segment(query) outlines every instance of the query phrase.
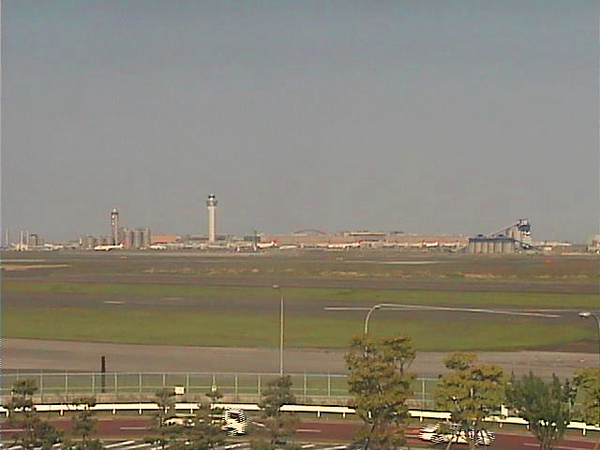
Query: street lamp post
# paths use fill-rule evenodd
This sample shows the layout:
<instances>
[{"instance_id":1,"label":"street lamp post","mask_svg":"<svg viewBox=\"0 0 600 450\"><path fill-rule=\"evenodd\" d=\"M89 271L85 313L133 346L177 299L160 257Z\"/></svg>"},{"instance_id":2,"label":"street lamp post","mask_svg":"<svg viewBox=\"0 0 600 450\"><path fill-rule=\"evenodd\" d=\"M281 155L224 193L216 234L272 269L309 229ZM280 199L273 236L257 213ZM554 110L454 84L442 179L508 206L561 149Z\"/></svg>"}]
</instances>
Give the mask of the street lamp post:
<instances>
[{"instance_id":1,"label":"street lamp post","mask_svg":"<svg viewBox=\"0 0 600 450\"><path fill-rule=\"evenodd\" d=\"M588 318L592 317L596 321L598 329L598 367L600 370L600 317L596 314L593 313L589 311L584 311L579 313L580 318Z\"/></svg>"},{"instance_id":2,"label":"street lamp post","mask_svg":"<svg viewBox=\"0 0 600 450\"><path fill-rule=\"evenodd\" d=\"M379 304L372 306L368 311L365 318L364 325L364 335L367 336L368 334L368 327L371 316L376 310L384 308L386 306L383 304Z\"/></svg>"},{"instance_id":3,"label":"street lamp post","mask_svg":"<svg viewBox=\"0 0 600 450\"><path fill-rule=\"evenodd\" d=\"M328 310L367 310L364 323L364 336L368 335L368 328L370 319L373 313L377 310L383 309L396 310L404 310L445 311L458 312L481 313L507 315L532 316L537 317L555 318L559 317L558 315L541 313L521 312L502 310L471 308L450 307L440 306L416 305L387 303L381 303L368 308L358 307L345 308L347 307L335 307L325 308Z\"/></svg>"},{"instance_id":4,"label":"street lamp post","mask_svg":"<svg viewBox=\"0 0 600 450\"><path fill-rule=\"evenodd\" d=\"M284 343L284 297L283 290L280 285L274 284L271 288L278 290L280 293L280 328L279 351L279 371L280 377L283 377L283 365Z\"/></svg>"}]
</instances>

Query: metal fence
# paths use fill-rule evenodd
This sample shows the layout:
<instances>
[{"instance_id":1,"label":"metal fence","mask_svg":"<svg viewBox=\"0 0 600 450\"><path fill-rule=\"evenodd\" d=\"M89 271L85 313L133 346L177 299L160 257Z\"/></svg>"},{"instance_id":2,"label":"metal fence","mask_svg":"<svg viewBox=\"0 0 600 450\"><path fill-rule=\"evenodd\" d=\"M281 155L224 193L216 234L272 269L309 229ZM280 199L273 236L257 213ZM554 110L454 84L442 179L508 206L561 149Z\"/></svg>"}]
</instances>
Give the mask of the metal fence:
<instances>
[{"instance_id":1,"label":"metal fence","mask_svg":"<svg viewBox=\"0 0 600 450\"><path fill-rule=\"evenodd\" d=\"M274 373L230 373L182 372L109 372L105 373L49 372L4 372L0 375L0 396L4 405L9 400L12 387L17 380L31 378L36 379L38 390L34 399L41 403L68 402L83 396L95 396L98 402L114 401L123 402L153 401L157 390L164 388L184 387L184 393L181 398L182 401L202 401L211 389L216 388L223 394L223 401L240 402L257 402L268 381L276 379L279 375ZM304 404L326 404L346 405L350 399L346 375L301 373L303 374L290 374L292 382L292 390L298 401ZM430 410L433 406L433 392L438 379L418 378L412 384L413 395L410 401L410 406Z\"/></svg>"}]
</instances>

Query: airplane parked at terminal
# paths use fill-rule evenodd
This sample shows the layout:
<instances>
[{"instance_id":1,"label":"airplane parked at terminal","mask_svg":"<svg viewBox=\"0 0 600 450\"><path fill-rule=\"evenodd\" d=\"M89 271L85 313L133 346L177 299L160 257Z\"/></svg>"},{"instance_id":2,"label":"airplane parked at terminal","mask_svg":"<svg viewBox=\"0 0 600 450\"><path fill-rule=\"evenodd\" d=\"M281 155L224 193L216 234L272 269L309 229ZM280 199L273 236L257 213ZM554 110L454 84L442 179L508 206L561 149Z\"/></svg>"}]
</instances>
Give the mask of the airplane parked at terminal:
<instances>
[{"instance_id":1,"label":"airplane parked at terminal","mask_svg":"<svg viewBox=\"0 0 600 450\"><path fill-rule=\"evenodd\" d=\"M94 251L109 251L117 249L123 249L123 244L120 244L116 245L98 245L93 248Z\"/></svg>"}]
</instances>

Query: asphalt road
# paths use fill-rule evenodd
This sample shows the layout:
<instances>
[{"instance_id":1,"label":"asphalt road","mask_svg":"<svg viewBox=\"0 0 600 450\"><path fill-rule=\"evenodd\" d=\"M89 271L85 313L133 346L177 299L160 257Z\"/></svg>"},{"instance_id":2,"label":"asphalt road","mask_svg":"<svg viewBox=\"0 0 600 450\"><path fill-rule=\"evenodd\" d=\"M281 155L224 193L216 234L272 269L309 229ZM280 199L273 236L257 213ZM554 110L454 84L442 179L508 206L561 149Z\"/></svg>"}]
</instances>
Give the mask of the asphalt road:
<instances>
[{"instance_id":1,"label":"asphalt road","mask_svg":"<svg viewBox=\"0 0 600 450\"><path fill-rule=\"evenodd\" d=\"M337 442L350 443L360 423L354 420L350 421L330 420L323 419L321 420L303 420L298 426L294 437L303 442ZM97 435L104 438L119 439L134 439L139 440L148 435L151 422L149 418L126 418L117 416L113 418L100 418L97 427ZM528 434L514 434L495 431L496 439L490 448L501 449L529 449L539 446L538 441L532 436ZM594 448L593 435L588 438L569 438L560 442L558 448L565 450L582 450ZM414 448L441 448L432 444L418 439L418 428L409 428L407 434L410 445ZM63 430L68 431L71 427L71 422L67 419L52 420L54 425ZM5 423L2 427L4 437L12 434ZM457 445L452 448L466 448L466 445Z\"/></svg>"},{"instance_id":2,"label":"asphalt road","mask_svg":"<svg viewBox=\"0 0 600 450\"><path fill-rule=\"evenodd\" d=\"M238 348L115 344L20 339L2 339L2 369L64 371L99 371L101 356L106 357L108 371L135 372L165 371L170 372L230 372L277 373L279 366L279 349L259 348ZM518 375L532 371L541 376L548 376L554 373L560 377L571 377L575 369L595 366L598 362L598 355L594 353L551 352L535 351L518 351L514 352L479 352L479 357L482 362L498 364L508 373L513 372ZM285 349L284 370L289 373L321 373L342 374L346 373L343 357L345 350ZM422 377L436 377L445 372L443 360L447 353L437 352L419 352L410 370Z\"/></svg>"}]
</instances>

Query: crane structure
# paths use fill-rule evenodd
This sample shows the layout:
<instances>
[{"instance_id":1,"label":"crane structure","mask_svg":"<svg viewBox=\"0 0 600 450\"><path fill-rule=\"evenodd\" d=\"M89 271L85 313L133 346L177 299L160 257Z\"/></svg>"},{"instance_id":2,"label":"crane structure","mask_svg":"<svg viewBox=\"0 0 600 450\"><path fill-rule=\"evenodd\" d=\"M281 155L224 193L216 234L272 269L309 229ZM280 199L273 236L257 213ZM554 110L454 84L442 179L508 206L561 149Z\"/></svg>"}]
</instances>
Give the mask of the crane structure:
<instances>
[{"instance_id":1,"label":"crane structure","mask_svg":"<svg viewBox=\"0 0 600 450\"><path fill-rule=\"evenodd\" d=\"M491 238L500 238L505 237L513 240L523 249L532 249L531 225L529 219L519 219L514 223L500 229L488 235Z\"/></svg>"}]
</instances>

